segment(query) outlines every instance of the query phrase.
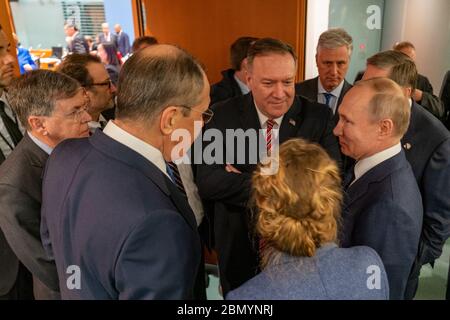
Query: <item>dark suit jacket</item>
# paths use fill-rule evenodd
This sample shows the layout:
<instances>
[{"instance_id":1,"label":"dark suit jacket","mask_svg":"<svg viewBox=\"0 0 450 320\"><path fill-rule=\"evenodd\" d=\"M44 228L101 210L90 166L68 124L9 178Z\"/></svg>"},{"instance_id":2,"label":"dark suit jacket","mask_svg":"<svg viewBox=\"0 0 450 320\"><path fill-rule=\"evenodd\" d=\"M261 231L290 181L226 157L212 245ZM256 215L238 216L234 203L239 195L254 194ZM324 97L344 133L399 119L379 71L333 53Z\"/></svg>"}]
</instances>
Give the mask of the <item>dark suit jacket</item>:
<instances>
[{"instance_id":1,"label":"dark suit jacket","mask_svg":"<svg viewBox=\"0 0 450 320\"><path fill-rule=\"evenodd\" d=\"M7 241L0 241L1 252L7 256L1 258L0 269L0 295L14 283L19 259L32 274L51 290L58 291L58 278L54 261L48 257L42 245L40 235L40 221L42 173L48 155L29 138L27 133L7 159L0 167L0 226Z\"/></svg>"},{"instance_id":2,"label":"dark suit jacket","mask_svg":"<svg viewBox=\"0 0 450 320\"><path fill-rule=\"evenodd\" d=\"M89 46L81 33L78 33L72 40L68 47L68 51L72 53L82 54L86 54L89 53Z\"/></svg>"},{"instance_id":3,"label":"dark suit jacket","mask_svg":"<svg viewBox=\"0 0 450 320\"><path fill-rule=\"evenodd\" d=\"M431 263L441 255L443 246L446 240L450 235L450 198L449 194L450 186L450 134L439 120L434 117L422 107L414 102L411 109L411 116L409 128L403 138L402 143L405 153L407 159L411 165L413 171L421 192L423 200L424 216L423 227L420 244L420 249L418 255L418 267L427 263Z\"/></svg>"},{"instance_id":4,"label":"dark suit jacket","mask_svg":"<svg viewBox=\"0 0 450 320\"><path fill-rule=\"evenodd\" d=\"M257 271L258 264L254 247L249 237L247 204L249 197L251 176L256 166L249 161L250 142L247 140L244 145L240 145L243 151L239 151L235 146L233 164L242 174L229 173L225 171L225 166L221 164L201 165L197 167L197 184L200 196L208 203L206 207L213 203L214 209L214 227L216 246L219 256L219 269L221 273L222 288L225 293L237 287L255 275ZM296 97L293 104L284 117L280 128L279 137L280 144L291 138L300 137L321 144L333 158L339 161L340 154L336 138L332 133L333 126L331 110L326 106L312 102L302 97ZM211 108L216 112L212 120L204 129L217 129L225 136L226 129L254 129L258 130L261 128L252 94L250 93L246 95L237 97L218 103ZM222 163L231 162L224 158L228 155L232 151L227 149L224 141ZM243 156L245 152L245 164L238 164L237 156Z\"/></svg>"},{"instance_id":5,"label":"dark suit jacket","mask_svg":"<svg viewBox=\"0 0 450 320\"><path fill-rule=\"evenodd\" d=\"M117 48L120 53L121 53L122 57L124 57L129 53L131 52L130 47L130 42L128 34L122 31L122 32L116 35L117 37Z\"/></svg>"},{"instance_id":6,"label":"dark suit jacket","mask_svg":"<svg viewBox=\"0 0 450 320\"><path fill-rule=\"evenodd\" d=\"M296 90L296 94L304 96L313 101L317 102L318 96L318 77L311 79L302 82L295 85ZM348 91L352 88L352 85L344 79L344 84L340 95L338 99L336 107L336 111L333 118L336 125L338 123L339 117L337 112L339 107L342 102L343 98Z\"/></svg>"},{"instance_id":7,"label":"dark suit jacket","mask_svg":"<svg viewBox=\"0 0 450 320\"><path fill-rule=\"evenodd\" d=\"M110 41L109 42L115 45L116 49L118 48L118 38L116 34L111 33L110 37ZM108 43L108 41L106 39L104 34L102 33L101 33L98 35L99 39L99 43L103 44L104 43Z\"/></svg>"},{"instance_id":8,"label":"dark suit jacket","mask_svg":"<svg viewBox=\"0 0 450 320\"><path fill-rule=\"evenodd\" d=\"M231 69L226 70L222 71L222 80L217 83L213 84L210 91L210 105L213 105L218 102L242 95L242 92L239 86L234 77L235 70Z\"/></svg>"},{"instance_id":9,"label":"dark suit jacket","mask_svg":"<svg viewBox=\"0 0 450 320\"><path fill-rule=\"evenodd\" d=\"M134 151L97 130L90 138L64 141L53 151L46 168L43 186L43 199L41 231L44 245L55 258L60 279L62 299L185 299L192 298L194 282L200 261L200 242L194 215L187 201L172 181L152 163ZM81 290L69 290L65 284L69 276L66 271L70 265L79 266L81 273Z\"/></svg>"},{"instance_id":10,"label":"dark suit jacket","mask_svg":"<svg viewBox=\"0 0 450 320\"><path fill-rule=\"evenodd\" d=\"M341 247L348 247L365 245L374 249L380 256L383 262L388 276L391 299L403 299L410 272L418 250L418 246L422 225L422 205L420 193L410 166L403 152L379 164L367 172L350 186L346 191L346 196L343 213L343 227L341 231Z\"/></svg>"},{"instance_id":11,"label":"dark suit jacket","mask_svg":"<svg viewBox=\"0 0 450 320\"><path fill-rule=\"evenodd\" d=\"M440 98L443 103L444 107L444 122L447 128L450 129L450 69L445 75L442 83L440 95Z\"/></svg>"}]
</instances>

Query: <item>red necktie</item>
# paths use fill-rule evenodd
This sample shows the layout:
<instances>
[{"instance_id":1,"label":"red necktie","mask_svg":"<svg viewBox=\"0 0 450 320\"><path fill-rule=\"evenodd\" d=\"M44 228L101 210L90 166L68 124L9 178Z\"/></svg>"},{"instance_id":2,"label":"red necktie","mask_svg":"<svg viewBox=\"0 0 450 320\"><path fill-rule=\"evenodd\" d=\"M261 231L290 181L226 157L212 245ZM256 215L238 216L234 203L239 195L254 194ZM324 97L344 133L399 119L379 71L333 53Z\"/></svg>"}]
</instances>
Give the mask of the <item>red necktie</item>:
<instances>
[{"instance_id":1,"label":"red necktie","mask_svg":"<svg viewBox=\"0 0 450 320\"><path fill-rule=\"evenodd\" d=\"M271 151L272 143L272 130L275 123L273 120L269 119L266 122L267 127L266 130L266 147L267 155L269 156Z\"/></svg>"}]
</instances>

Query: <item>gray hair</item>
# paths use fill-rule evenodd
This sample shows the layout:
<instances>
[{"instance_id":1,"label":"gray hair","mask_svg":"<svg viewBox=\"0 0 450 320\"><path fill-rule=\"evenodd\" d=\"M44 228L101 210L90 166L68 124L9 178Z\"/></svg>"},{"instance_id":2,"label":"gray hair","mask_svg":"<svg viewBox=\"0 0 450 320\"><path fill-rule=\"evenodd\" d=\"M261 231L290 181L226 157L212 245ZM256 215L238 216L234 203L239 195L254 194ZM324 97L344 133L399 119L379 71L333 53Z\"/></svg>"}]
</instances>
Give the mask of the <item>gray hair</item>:
<instances>
[{"instance_id":1,"label":"gray hair","mask_svg":"<svg viewBox=\"0 0 450 320\"><path fill-rule=\"evenodd\" d=\"M204 88L204 71L200 64L187 52L174 46L163 45L154 45L139 51L127 60L120 73L118 85L116 118L121 119L143 120L153 122L160 113L168 106L181 106L192 107L198 105L201 101L201 93ZM160 53L162 46L169 48L164 54ZM185 116L191 111L183 108Z\"/></svg>"},{"instance_id":2,"label":"gray hair","mask_svg":"<svg viewBox=\"0 0 450 320\"><path fill-rule=\"evenodd\" d=\"M28 123L29 116L52 116L57 100L72 98L77 94L80 88L80 84L74 79L62 73L46 70L35 70L24 75L14 80L8 88L8 94L7 92L8 101L11 107L17 115L20 121L27 129L31 129Z\"/></svg>"},{"instance_id":3,"label":"gray hair","mask_svg":"<svg viewBox=\"0 0 450 320\"><path fill-rule=\"evenodd\" d=\"M322 33L319 38L317 47L317 51L319 51L319 48L336 49L343 46L347 47L350 57L353 50L353 39L344 29L340 28L332 28Z\"/></svg>"}]
</instances>

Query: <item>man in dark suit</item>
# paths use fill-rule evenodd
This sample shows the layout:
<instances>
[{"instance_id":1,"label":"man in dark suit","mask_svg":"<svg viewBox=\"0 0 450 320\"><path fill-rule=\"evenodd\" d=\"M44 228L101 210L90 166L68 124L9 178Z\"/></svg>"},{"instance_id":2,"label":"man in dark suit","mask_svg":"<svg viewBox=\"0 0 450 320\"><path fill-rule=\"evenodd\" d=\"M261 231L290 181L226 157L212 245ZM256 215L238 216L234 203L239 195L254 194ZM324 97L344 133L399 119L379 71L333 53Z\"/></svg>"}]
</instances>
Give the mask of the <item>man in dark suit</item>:
<instances>
[{"instance_id":1,"label":"man in dark suit","mask_svg":"<svg viewBox=\"0 0 450 320\"><path fill-rule=\"evenodd\" d=\"M332 134L333 124L331 110L325 106L312 102L305 98L295 96L294 82L296 71L296 57L292 47L278 40L265 38L256 41L248 51L248 75L247 79L251 93L217 103L212 108L215 113L213 120L206 128L204 136L220 132L224 137L232 131L237 137L239 145L230 145L228 141L219 144L220 152L217 161L206 161L197 168L197 183L200 195L209 205L214 206L214 217L215 245L218 253L220 280L224 294L240 285L255 275L258 270L258 262L256 248L248 232L253 228L249 223L248 201L250 197L251 177L257 162L263 159L275 145L294 137L301 137L321 144L333 158L339 161L340 157L336 138ZM263 131L264 141L258 152L257 135L259 131ZM211 149L211 144L204 147L204 153ZM248 139L242 136L246 134L250 135Z\"/></svg>"},{"instance_id":2,"label":"man in dark suit","mask_svg":"<svg viewBox=\"0 0 450 320\"><path fill-rule=\"evenodd\" d=\"M406 55L397 51L390 50L376 54L367 60L367 68L363 79L369 79L377 77L388 77L401 85L410 102L411 108L411 115L410 124L401 141L407 159L410 163L422 195L423 203L423 224L417 257L412 269L406 292L405 298L412 299L417 289L420 270L422 265L429 263L433 266L435 260L440 257L445 241L450 237L450 198L447 193L450 188L450 134L439 120L411 99L414 90L417 77L417 69L414 62Z\"/></svg>"},{"instance_id":3,"label":"man in dark suit","mask_svg":"<svg viewBox=\"0 0 450 320\"><path fill-rule=\"evenodd\" d=\"M331 29L322 33L318 41L316 57L316 62L319 76L296 84L296 94L304 96L313 101L328 105L333 112L335 124L338 120L338 115L337 111L346 92L352 87L345 79L349 67L353 46L353 41L351 36L343 29L338 28L336 29Z\"/></svg>"},{"instance_id":4,"label":"man in dark suit","mask_svg":"<svg viewBox=\"0 0 450 320\"><path fill-rule=\"evenodd\" d=\"M439 119L443 118L444 112L444 107L442 102L433 92L433 88L428 78L420 74L418 74L416 86L414 91L412 94L412 99L419 104L428 110ZM401 52L407 55L415 62L416 60L416 51L415 47L412 43L407 41L397 43L393 46L393 50Z\"/></svg>"},{"instance_id":5,"label":"man in dark suit","mask_svg":"<svg viewBox=\"0 0 450 320\"><path fill-rule=\"evenodd\" d=\"M114 27L116 33L117 39L117 49L121 54L123 58L131 52L130 42L128 34L123 31L121 25L117 23Z\"/></svg>"},{"instance_id":6,"label":"man in dark suit","mask_svg":"<svg viewBox=\"0 0 450 320\"><path fill-rule=\"evenodd\" d=\"M98 40L99 38L98 44L109 43L113 43L117 50L118 46L118 44L117 39L118 41L117 35L110 32L109 25L109 24L105 22L106 23L102 23L101 28L102 26L102 34L101 32L98 36Z\"/></svg>"},{"instance_id":7,"label":"man in dark suit","mask_svg":"<svg viewBox=\"0 0 450 320\"><path fill-rule=\"evenodd\" d=\"M200 65L187 53L173 46L165 45L156 45L137 52L129 59L122 70L123 74L119 81L116 119L109 122L103 131L98 130L88 139L67 141L54 150L48 162L43 184L43 200L41 232L45 246L55 258L60 279L61 294L63 299L191 299L200 261L200 244L195 217L186 198L179 190L174 172L165 162L174 161L183 154L174 153L179 141L172 136L181 133L190 133L191 142L195 138L194 122L208 121L209 83Z\"/></svg>"},{"instance_id":8,"label":"man in dark suit","mask_svg":"<svg viewBox=\"0 0 450 320\"><path fill-rule=\"evenodd\" d=\"M76 25L72 24L73 23L69 23L64 26L64 30L66 35L69 39L68 48L68 52L71 53L85 54L89 53L89 46L83 35L80 33Z\"/></svg>"},{"instance_id":9,"label":"man in dark suit","mask_svg":"<svg viewBox=\"0 0 450 320\"><path fill-rule=\"evenodd\" d=\"M10 53L11 44L0 24L0 164L4 161L7 156L11 153L14 148L20 141L22 137L21 129L16 117L8 102L6 94L6 89L14 78L14 72L15 58Z\"/></svg>"},{"instance_id":10,"label":"man in dark suit","mask_svg":"<svg viewBox=\"0 0 450 320\"><path fill-rule=\"evenodd\" d=\"M23 264L33 275L33 290L35 299L59 299L59 292L58 278L54 261L46 255L40 237L40 221L42 172L49 154L58 143L67 138L86 137L89 133L87 124L91 117L86 112L88 99L84 91L75 80L67 76L50 71L37 70L23 76L10 86L8 93L10 103L27 129L27 133L11 154L0 167L0 226L7 242L0 245L4 247L9 246L14 254L2 260L1 264L9 265L15 271L0 273L0 277L12 277L8 281L15 279L19 263Z\"/></svg>"},{"instance_id":11,"label":"man in dark suit","mask_svg":"<svg viewBox=\"0 0 450 320\"><path fill-rule=\"evenodd\" d=\"M411 96L413 100L431 113L437 118L441 120L446 120L444 119L445 113L445 108L443 103L433 92L433 88L430 82L426 76L418 74L416 83L414 87L415 89ZM416 51L414 45L407 41L397 43L393 46L393 50L401 52L409 56L411 60L416 61ZM355 82L363 78L364 71L359 71L355 79Z\"/></svg>"},{"instance_id":12,"label":"man in dark suit","mask_svg":"<svg viewBox=\"0 0 450 320\"><path fill-rule=\"evenodd\" d=\"M104 65L97 56L73 54L65 58L62 63L58 66L57 71L61 72L77 80L83 88L85 88L90 101L90 106L88 111L92 119L89 123L89 127L92 134L98 128L103 129L108 119L105 118L102 113L108 112L114 116L114 99L116 88L112 82L108 73Z\"/></svg>"},{"instance_id":13,"label":"man in dark suit","mask_svg":"<svg viewBox=\"0 0 450 320\"><path fill-rule=\"evenodd\" d=\"M347 93L339 110L339 121L333 133L338 137L342 152L357 161L351 172L352 178L344 182L346 197L344 204L343 225L341 232L341 246L346 247L359 246L363 245L371 247L379 254L383 262L388 276L390 299L403 299L411 268L416 257L422 224L422 205L420 193L410 166L401 147L400 140L408 127L410 112L408 102L401 89L395 82L389 79L381 78L359 82Z\"/></svg>"},{"instance_id":14,"label":"man in dark suit","mask_svg":"<svg viewBox=\"0 0 450 320\"><path fill-rule=\"evenodd\" d=\"M225 100L230 98L247 94L249 90L246 79L247 75L247 55L249 47L257 40L257 38L251 37L241 37L234 41L230 48L230 56L231 68L226 70L222 71L222 80L212 85L210 94L211 100L211 106L217 102Z\"/></svg>"}]
</instances>

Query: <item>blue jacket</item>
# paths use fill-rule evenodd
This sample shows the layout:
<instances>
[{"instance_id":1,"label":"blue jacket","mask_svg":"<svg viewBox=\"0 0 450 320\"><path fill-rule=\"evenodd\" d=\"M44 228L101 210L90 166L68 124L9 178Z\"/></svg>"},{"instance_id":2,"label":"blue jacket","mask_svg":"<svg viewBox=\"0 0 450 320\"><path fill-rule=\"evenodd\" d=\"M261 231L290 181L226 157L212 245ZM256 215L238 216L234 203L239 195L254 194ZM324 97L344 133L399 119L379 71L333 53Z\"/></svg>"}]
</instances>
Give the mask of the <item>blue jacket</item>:
<instances>
[{"instance_id":1,"label":"blue jacket","mask_svg":"<svg viewBox=\"0 0 450 320\"><path fill-rule=\"evenodd\" d=\"M186 199L168 177L149 161L134 151L97 130L91 138L66 140L57 146L49 158L44 178L41 232L43 244L50 256L54 255L57 267L63 299L186 299L191 298L200 258L200 244L194 215ZM81 288L77 289L75 278L77 266L81 274Z\"/></svg>"},{"instance_id":2,"label":"blue jacket","mask_svg":"<svg viewBox=\"0 0 450 320\"><path fill-rule=\"evenodd\" d=\"M347 249L339 248L334 244L329 243L318 249L314 257L298 257L282 254L280 259L276 263L272 263L259 274L225 296L227 300L289 300L293 299L302 300L337 300L370 299L389 299L389 290L387 278L381 259L371 248L361 246ZM373 286L376 282L371 281L377 277L379 286Z\"/></svg>"},{"instance_id":3,"label":"blue jacket","mask_svg":"<svg viewBox=\"0 0 450 320\"><path fill-rule=\"evenodd\" d=\"M24 65L29 64L32 68L34 70L38 69L30 54L28 50L24 48L20 47L17 47L18 51L17 53L20 71L20 73L21 75L25 73Z\"/></svg>"},{"instance_id":4,"label":"blue jacket","mask_svg":"<svg viewBox=\"0 0 450 320\"><path fill-rule=\"evenodd\" d=\"M420 192L410 166L406 159L403 150L399 154L379 164L367 172L357 180L347 189L343 216L343 227L341 235L341 243L343 247L359 246L364 245L373 248L380 256L385 266L389 281L390 295L391 299L404 299L405 290L409 275L418 250L419 239L421 233L423 212Z\"/></svg>"}]
</instances>

